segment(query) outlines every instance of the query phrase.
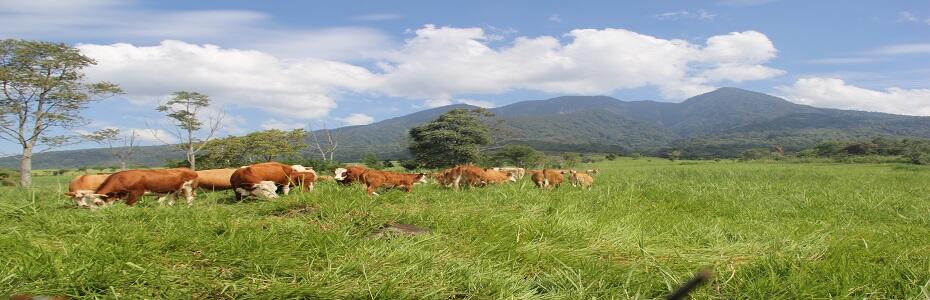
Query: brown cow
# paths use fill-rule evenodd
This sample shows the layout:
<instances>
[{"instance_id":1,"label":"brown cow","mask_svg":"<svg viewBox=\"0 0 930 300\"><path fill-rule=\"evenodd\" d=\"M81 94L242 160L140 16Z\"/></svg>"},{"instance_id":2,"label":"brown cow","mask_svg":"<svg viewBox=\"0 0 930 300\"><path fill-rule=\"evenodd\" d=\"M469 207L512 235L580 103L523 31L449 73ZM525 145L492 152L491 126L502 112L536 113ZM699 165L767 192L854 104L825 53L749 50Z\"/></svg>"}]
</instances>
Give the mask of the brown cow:
<instances>
[{"instance_id":1,"label":"brown cow","mask_svg":"<svg viewBox=\"0 0 930 300\"><path fill-rule=\"evenodd\" d=\"M491 169L502 172L512 173L517 180L522 179L525 175L526 171L524 168L514 167L496 167Z\"/></svg>"},{"instance_id":2,"label":"brown cow","mask_svg":"<svg viewBox=\"0 0 930 300\"><path fill-rule=\"evenodd\" d=\"M413 185L426 182L426 174L422 173L412 174L398 173L386 171L374 170L368 170L361 174L361 181L365 183L367 191L369 195L377 195L376 190L381 187L390 188L397 188L402 189L406 192L411 192Z\"/></svg>"},{"instance_id":3,"label":"brown cow","mask_svg":"<svg viewBox=\"0 0 930 300\"><path fill-rule=\"evenodd\" d=\"M198 174L198 187L205 190L224 190L231 189L232 187L230 179L232 175L237 169L233 168L228 168L225 169L199 170L195 172Z\"/></svg>"},{"instance_id":4,"label":"brown cow","mask_svg":"<svg viewBox=\"0 0 930 300\"><path fill-rule=\"evenodd\" d=\"M447 169L433 175L439 183L447 187L451 187L457 190L462 186L473 187L479 187L491 184L499 184L507 182L515 182L516 178L513 172L503 172L497 171L492 168L482 169L478 167L470 165L461 165Z\"/></svg>"},{"instance_id":5,"label":"brown cow","mask_svg":"<svg viewBox=\"0 0 930 300\"><path fill-rule=\"evenodd\" d=\"M247 196L254 195L262 198L277 199L277 187L281 187L284 194L288 196L291 185L301 185L304 192L312 188L312 180L315 179L315 171L303 167L298 165L291 166L276 162L266 162L238 168L232 175L230 180L237 200L238 201ZM306 179L310 182L306 184L302 181Z\"/></svg>"},{"instance_id":6,"label":"brown cow","mask_svg":"<svg viewBox=\"0 0 930 300\"><path fill-rule=\"evenodd\" d=\"M576 187L580 186L589 190L590 190L593 184L594 178L588 173L581 173L571 169L569 180L572 186Z\"/></svg>"},{"instance_id":7,"label":"brown cow","mask_svg":"<svg viewBox=\"0 0 930 300\"><path fill-rule=\"evenodd\" d=\"M88 174L86 175L81 175L74 178L69 185L69 191L63 194L72 198L78 207L86 207L95 208L100 205L90 206L87 201L93 202L96 197L94 195L97 189L111 174L100 174L98 175Z\"/></svg>"},{"instance_id":8,"label":"brown cow","mask_svg":"<svg viewBox=\"0 0 930 300\"><path fill-rule=\"evenodd\" d=\"M334 177L335 181L345 185L349 185L355 182L361 182L361 175L369 169L359 166L348 166L344 168L338 168L334 170Z\"/></svg>"},{"instance_id":9,"label":"brown cow","mask_svg":"<svg viewBox=\"0 0 930 300\"><path fill-rule=\"evenodd\" d=\"M108 204L123 198L127 205L134 205L142 195L147 193L166 194L159 199L160 204L166 197L173 195L176 199L183 192L188 204L193 205L193 191L197 186L197 173L187 168L176 168L172 169L132 170L118 172L111 175L105 180L95 192L94 204L102 203L101 198L105 198ZM168 204L174 204L173 198Z\"/></svg>"},{"instance_id":10,"label":"brown cow","mask_svg":"<svg viewBox=\"0 0 930 300\"><path fill-rule=\"evenodd\" d=\"M550 189L553 187L558 187L564 180L564 174L567 173L563 170L555 170L545 169L541 170L531 170L532 175L531 178L538 188Z\"/></svg>"}]
</instances>

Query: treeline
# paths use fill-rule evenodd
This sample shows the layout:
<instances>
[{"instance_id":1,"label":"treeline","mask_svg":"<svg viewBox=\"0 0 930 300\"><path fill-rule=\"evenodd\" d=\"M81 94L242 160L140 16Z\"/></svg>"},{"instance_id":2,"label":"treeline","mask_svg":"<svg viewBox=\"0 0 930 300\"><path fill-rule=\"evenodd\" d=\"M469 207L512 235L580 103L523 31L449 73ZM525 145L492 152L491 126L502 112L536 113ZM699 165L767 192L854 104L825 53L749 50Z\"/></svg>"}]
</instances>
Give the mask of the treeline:
<instances>
[{"instance_id":1,"label":"treeline","mask_svg":"<svg viewBox=\"0 0 930 300\"><path fill-rule=\"evenodd\" d=\"M746 150L740 155L740 160L785 159L809 159L813 158L826 159L838 162L899 162L923 165L930 165L930 140L906 139L895 139L879 137L869 140L847 141L829 141L820 143L813 147L792 153L785 153L783 149L776 146L771 149L759 148Z\"/></svg>"}]
</instances>

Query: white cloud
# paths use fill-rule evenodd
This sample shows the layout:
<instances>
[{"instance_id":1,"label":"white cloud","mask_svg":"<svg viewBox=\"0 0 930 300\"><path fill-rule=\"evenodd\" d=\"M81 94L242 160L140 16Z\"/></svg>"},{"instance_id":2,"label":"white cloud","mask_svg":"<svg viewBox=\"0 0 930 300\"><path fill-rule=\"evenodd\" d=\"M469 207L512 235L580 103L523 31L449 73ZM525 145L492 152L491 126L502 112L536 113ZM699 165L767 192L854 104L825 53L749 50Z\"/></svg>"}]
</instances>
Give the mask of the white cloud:
<instances>
[{"instance_id":1,"label":"white cloud","mask_svg":"<svg viewBox=\"0 0 930 300\"><path fill-rule=\"evenodd\" d=\"M552 22L561 23L562 21L562 20L559 14L553 14L549 16L548 20Z\"/></svg>"},{"instance_id":2,"label":"white cloud","mask_svg":"<svg viewBox=\"0 0 930 300\"><path fill-rule=\"evenodd\" d=\"M172 92L182 90L206 93L221 107L230 106L252 112L258 111L278 119L307 120L326 117L342 93L361 93L421 100L428 106L449 105L462 94L495 94L515 90L531 90L552 93L587 94L607 94L617 90L656 86L668 99L682 99L711 90L718 84L770 78L785 72L764 65L776 56L777 51L766 35L754 31L736 32L709 37L703 45L675 39L663 39L622 29L579 29L570 31L565 42L553 36L519 37L492 47L492 40L505 38L478 28L455 28L426 25L400 46L385 53L382 60L372 61L373 69L338 60L314 58L284 59L263 51L238 49L168 40L153 46L140 46L123 43L107 45L85 44L76 46L85 54L97 60L98 64L87 70L88 80L107 80L121 85L133 103L151 105L157 100L163 101Z\"/></svg>"},{"instance_id":3,"label":"white cloud","mask_svg":"<svg viewBox=\"0 0 930 300\"><path fill-rule=\"evenodd\" d=\"M480 107L485 108L490 108L497 107L495 103L491 101L482 100L470 99L459 99L458 102L466 104Z\"/></svg>"},{"instance_id":4,"label":"white cloud","mask_svg":"<svg viewBox=\"0 0 930 300\"><path fill-rule=\"evenodd\" d=\"M290 121L284 120L284 121L272 118L267 120L263 122L260 126L263 130L275 129L287 131L306 127L304 123Z\"/></svg>"},{"instance_id":5,"label":"white cloud","mask_svg":"<svg viewBox=\"0 0 930 300\"><path fill-rule=\"evenodd\" d=\"M348 125L366 125L372 123L374 120L374 118L365 114L359 113L353 113L346 117L341 119L345 123Z\"/></svg>"},{"instance_id":6,"label":"white cloud","mask_svg":"<svg viewBox=\"0 0 930 300\"><path fill-rule=\"evenodd\" d=\"M930 89L907 89L892 87L881 90L872 90L851 85L840 79L832 78L811 77L798 79L792 86L782 86L777 88L787 98L795 102L805 104L822 107L871 111L910 115L930 116Z\"/></svg>"},{"instance_id":7,"label":"white cloud","mask_svg":"<svg viewBox=\"0 0 930 300\"><path fill-rule=\"evenodd\" d=\"M711 37L705 46L695 45L683 40L666 40L621 29L574 29L566 35L571 40L564 44L552 36L518 37L509 45L495 49L489 46L487 34L480 28L456 28L427 26L416 31L416 35L380 64L384 80L378 89L392 96L429 99L427 104L433 106L450 104L455 95L464 94L500 93L516 89L525 89L556 93L589 94L602 94L621 89L655 86L660 88L666 97L680 99L713 89L713 83L762 79L783 74L783 71L764 66L767 61L775 57L777 51L771 41L763 34L755 31L737 32Z\"/></svg>"},{"instance_id":8,"label":"white cloud","mask_svg":"<svg viewBox=\"0 0 930 300\"><path fill-rule=\"evenodd\" d=\"M705 20L707 21L715 19L717 15L709 11L702 9L700 9L693 12L686 10L682 10L670 12L661 13L653 15L654 18L661 20L669 20L690 19Z\"/></svg>"},{"instance_id":9,"label":"white cloud","mask_svg":"<svg viewBox=\"0 0 930 300\"><path fill-rule=\"evenodd\" d=\"M363 21L384 21L400 19L402 17L398 14L384 13L378 13L374 14L369 14L359 15L353 16L349 18L350 20Z\"/></svg>"},{"instance_id":10,"label":"white cloud","mask_svg":"<svg viewBox=\"0 0 930 300\"><path fill-rule=\"evenodd\" d=\"M213 45L196 45L178 41L165 41L156 46L142 47L128 44L96 45L85 44L76 46L85 54L97 60L98 64L87 71L88 79L112 81L120 85L130 98L137 97L157 99L178 90L198 91L210 95L213 100L223 105L237 105L295 119L311 119L325 116L337 103L329 96L341 90L364 90L377 81L376 77L364 68L340 62L312 59L285 61L263 52L221 48Z\"/></svg>"},{"instance_id":11,"label":"white cloud","mask_svg":"<svg viewBox=\"0 0 930 300\"><path fill-rule=\"evenodd\" d=\"M879 55L897 55L920 54L930 54L930 43L915 43L911 44L901 44L888 46L879 48L874 50L869 53Z\"/></svg>"}]
</instances>

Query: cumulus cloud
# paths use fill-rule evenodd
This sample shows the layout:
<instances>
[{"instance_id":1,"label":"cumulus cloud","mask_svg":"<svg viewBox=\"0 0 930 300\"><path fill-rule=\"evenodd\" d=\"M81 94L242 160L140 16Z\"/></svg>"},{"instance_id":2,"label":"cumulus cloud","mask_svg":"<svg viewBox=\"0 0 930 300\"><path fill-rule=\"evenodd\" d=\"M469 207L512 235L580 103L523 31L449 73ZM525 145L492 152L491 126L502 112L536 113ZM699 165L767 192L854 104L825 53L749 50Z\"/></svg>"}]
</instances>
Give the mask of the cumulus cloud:
<instances>
[{"instance_id":1,"label":"cumulus cloud","mask_svg":"<svg viewBox=\"0 0 930 300\"><path fill-rule=\"evenodd\" d=\"M822 107L871 111L910 115L930 116L930 89L907 89L892 87L881 90L875 90L863 88L848 84L844 80L833 78L810 77L798 79L792 86L782 86L777 88L787 98L795 102L805 104Z\"/></svg>"},{"instance_id":2,"label":"cumulus cloud","mask_svg":"<svg viewBox=\"0 0 930 300\"><path fill-rule=\"evenodd\" d=\"M346 117L341 119L345 124L350 125L366 125L372 123L374 120L374 118L365 114L359 113L353 113Z\"/></svg>"},{"instance_id":3,"label":"cumulus cloud","mask_svg":"<svg viewBox=\"0 0 930 300\"><path fill-rule=\"evenodd\" d=\"M704 46L692 44L683 40L663 39L622 29L574 29L566 35L571 40L565 43L552 36L518 37L509 45L495 49L488 45L489 36L480 28L457 28L428 26L422 28L397 51L388 56L380 65L384 80L378 89L392 96L428 99L428 104L448 104L457 94L474 93L499 93L517 89L535 90L554 93L597 94L609 93L615 90L648 86L658 87L666 97L679 99L713 89L714 83L762 79L780 75L785 72L763 65L776 56L777 51L771 41L763 34L755 31L735 32L709 38Z\"/></svg>"},{"instance_id":4,"label":"cumulus cloud","mask_svg":"<svg viewBox=\"0 0 930 300\"><path fill-rule=\"evenodd\" d=\"M237 105L295 119L310 119L325 116L337 105L330 95L342 89L353 90L363 90L377 82L377 77L364 68L340 62L312 59L284 61L264 52L221 48L213 45L196 45L178 41L164 41L158 45L145 47L126 44L98 45L86 44L76 46L85 54L97 60L98 64L87 71L88 78L92 80L106 80L118 83L130 97L140 97L150 99L164 98L173 91L187 90L205 93L220 104Z\"/></svg>"},{"instance_id":5,"label":"cumulus cloud","mask_svg":"<svg viewBox=\"0 0 930 300\"><path fill-rule=\"evenodd\" d=\"M330 59L311 58L285 59L259 50L245 50L170 40L151 46L141 46L124 43L106 45L84 44L76 46L85 54L97 60L98 64L87 70L88 79L111 81L121 85L133 103L150 105L152 101L166 99L171 92L181 90L197 91L210 95L217 103L264 113L281 119L306 120L326 117L343 93L359 93L422 100L426 106L448 105L464 94L496 94L516 90L528 90L566 94L608 94L617 90L656 86L668 99L682 99L711 90L718 84L770 78L785 72L765 65L778 54L768 36L755 31L735 32L710 37L701 45L682 40L659 38L622 29L580 29L569 31L564 42L554 36L518 37L497 47L503 37L480 28L457 28L426 25L398 47L385 53L383 58L364 65Z\"/></svg>"}]
</instances>

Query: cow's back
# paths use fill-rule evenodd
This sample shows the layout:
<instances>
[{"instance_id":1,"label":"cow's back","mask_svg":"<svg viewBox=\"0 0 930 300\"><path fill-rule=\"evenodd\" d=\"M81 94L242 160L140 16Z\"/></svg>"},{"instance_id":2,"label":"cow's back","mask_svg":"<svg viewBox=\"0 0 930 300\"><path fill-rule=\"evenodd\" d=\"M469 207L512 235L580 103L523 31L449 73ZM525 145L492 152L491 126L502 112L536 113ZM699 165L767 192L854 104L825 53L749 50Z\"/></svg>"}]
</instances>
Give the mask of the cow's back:
<instances>
[{"instance_id":1,"label":"cow's back","mask_svg":"<svg viewBox=\"0 0 930 300\"><path fill-rule=\"evenodd\" d=\"M187 168L177 168L173 169L139 170L130 170L115 173L109 176L97 190L96 193L101 194L135 190L141 190L146 192L161 193L176 192L185 182L196 181L198 176L197 173Z\"/></svg>"},{"instance_id":2,"label":"cow's back","mask_svg":"<svg viewBox=\"0 0 930 300\"><path fill-rule=\"evenodd\" d=\"M230 189L232 185L231 182L231 178L233 174L237 169L229 168L227 169L199 170L195 172L198 174L198 184L200 188L211 190L209 189L215 190Z\"/></svg>"},{"instance_id":3,"label":"cow's back","mask_svg":"<svg viewBox=\"0 0 930 300\"><path fill-rule=\"evenodd\" d=\"M110 175L108 174L100 174L96 175L92 174L88 174L84 175L80 175L71 180L69 184L69 192L86 191L96 191Z\"/></svg>"}]
</instances>

